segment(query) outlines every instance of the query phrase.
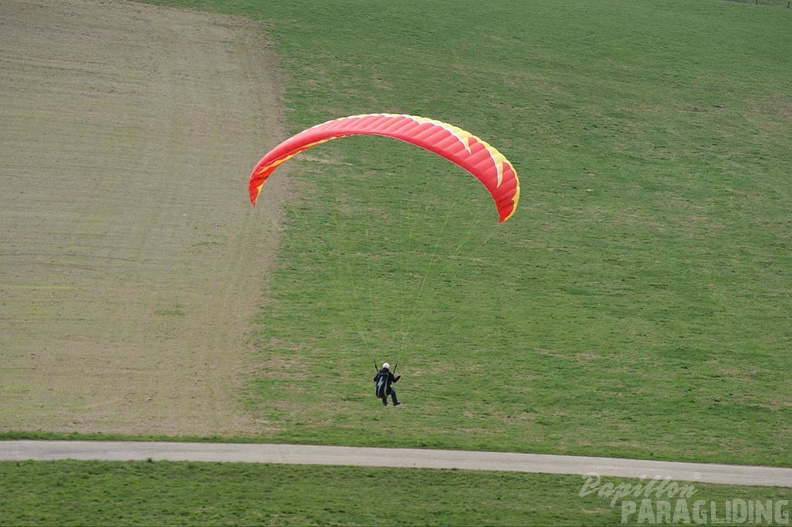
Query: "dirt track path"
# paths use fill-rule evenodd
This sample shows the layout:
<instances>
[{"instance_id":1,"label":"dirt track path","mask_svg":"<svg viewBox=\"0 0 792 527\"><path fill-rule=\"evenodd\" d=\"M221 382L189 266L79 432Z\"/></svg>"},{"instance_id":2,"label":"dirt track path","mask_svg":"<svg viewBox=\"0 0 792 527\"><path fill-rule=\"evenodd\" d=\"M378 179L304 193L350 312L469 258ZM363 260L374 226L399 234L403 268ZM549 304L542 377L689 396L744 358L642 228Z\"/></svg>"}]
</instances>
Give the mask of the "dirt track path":
<instances>
[{"instance_id":1,"label":"dirt track path","mask_svg":"<svg viewBox=\"0 0 792 527\"><path fill-rule=\"evenodd\" d=\"M121 461L144 460L197 461L337 465L482 470L576 475L595 474L602 476L634 478L670 478L675 481L764 486L792 487L792 468L762 467L567 456L485 452L296 445L138 442L23 441L0 441L0 461L72 459Z\"/></svg>"},{"instance_id":2,"label":"dirt track path","mask_svg":"<svg viewBox=\"0 0 792 527\"><path fill-rule=\"evenodd\" d=\"M271 182L264 205L253 211L247 200L246 180L253 163L283 136L272 55L259 27L246 20L119 1L77 0L2 0L0 12L0 292L0 430L25 430L204 435L251 434L259 427L239 405L250 324L277 241L277 209L284 198L286 177Z\"/></svg>"}]
</instances>

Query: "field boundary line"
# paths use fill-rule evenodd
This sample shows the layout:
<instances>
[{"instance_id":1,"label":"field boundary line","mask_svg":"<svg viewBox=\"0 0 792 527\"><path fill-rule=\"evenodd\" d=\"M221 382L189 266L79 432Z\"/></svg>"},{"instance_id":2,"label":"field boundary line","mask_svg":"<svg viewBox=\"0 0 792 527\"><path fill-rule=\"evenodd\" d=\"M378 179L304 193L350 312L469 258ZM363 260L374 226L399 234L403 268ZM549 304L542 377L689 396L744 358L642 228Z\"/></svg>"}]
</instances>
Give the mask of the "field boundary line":
<instances>
[{"instance_id":1,"label":"field boundary line","mask_svg":"<svg viewBox=\"0 0 792 527\"><path fill-rule=\"evenodd\" d=\"M718 464L521 453L420 449L277 444L112 441L68 441L14 440L0 442L0 461L49 460L166 461L227 462L416 468L477 470L576 475L594 474L607 477L652 478L734 485L792 487L792 468Z\"/></svg>"}]
</instances>

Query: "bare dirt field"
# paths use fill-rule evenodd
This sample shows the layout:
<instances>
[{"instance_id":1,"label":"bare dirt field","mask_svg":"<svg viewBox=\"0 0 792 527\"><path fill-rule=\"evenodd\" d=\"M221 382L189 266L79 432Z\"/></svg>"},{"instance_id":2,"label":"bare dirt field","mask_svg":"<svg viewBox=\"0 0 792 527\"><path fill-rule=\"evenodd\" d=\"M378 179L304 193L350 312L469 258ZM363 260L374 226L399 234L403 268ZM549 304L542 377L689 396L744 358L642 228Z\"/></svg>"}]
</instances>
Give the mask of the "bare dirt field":
<instances>
[{"instance_id":1,"label":"bare dirt field","mask_svg":"<svg viewBox=\"0 0 792 527\"><path fill-rule=\"evenodd\" d=\"M246 184L249 171L262 154L283 137L273 53L260 26L240 19L114 0L2 0L0 8L0 300L0 430L28 430L185 435L252 435L264 427L242 407L251 322L276 250L279 206L288 192L284 175L268 184L267 200L254 210L249 206Z\"/></svg>"}]
</instances>

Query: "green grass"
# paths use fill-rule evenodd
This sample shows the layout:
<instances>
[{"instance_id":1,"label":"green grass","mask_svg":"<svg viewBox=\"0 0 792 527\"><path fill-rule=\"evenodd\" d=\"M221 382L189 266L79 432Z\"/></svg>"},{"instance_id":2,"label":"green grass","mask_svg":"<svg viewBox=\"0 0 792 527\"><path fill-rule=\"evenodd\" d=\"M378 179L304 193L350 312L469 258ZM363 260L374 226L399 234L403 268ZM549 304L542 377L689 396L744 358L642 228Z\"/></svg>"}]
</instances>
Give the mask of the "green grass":
<instances>
[{"instance_id":1,"label":"green grass","mask_svg":"<svg viewBox=\"0 0 792 527\"><path fill-rule=\"evenodd\" d=\"M277 270L262 297L247 405L267 422L257 440L380 446L424 446L580 454L792 466L791 287L792 60L792 10L717 0L569 3L548 0L487 2L338 0L332 2L183 0L164 2L263 19L280 56L291 132L331 118L366 112L416 113L457 124L496 145L515 165L522 180L522 203L513 220L497 226L493 204L474 180L446 162L411 147L379 138L351 138L322 145L288 163L294 189ZM583 481L577 477L437 471L172 463L0 463L0 524L547 524L612 525L621 519L605 498L578 495ZM382 409L372 395L372 358L400 363L402 407ZM790 499L787 490L699 486L705 499Z\"/></svg>"},{"instance_id":2,"label":"green grass","mask_svg":"<svg viewBox=\"0 0 792 527\"><path fill-rule=\"evenodd\" d=\"M383 138L350 138L324 144L288 163L295 189L276 273L263 296L249 405L268 422L260 440L320 443L486 449L782 465L792 465L791 302L792 166L792 59L792 11L721 1L647 1L605 0L591 4L560 4L554 1L452 2L448 1L218 2L171 2L264 19L282 61L290 131L295 132L329 118L368 112L416 113L457 124L495 145L515 164L522 181L522 202L513 220L498 226L490 198L469 175L426 152ZM400 363L402 408L383 410L372 396L373 358Z\"/></svg>"},{"instance_id":3,"label":"green grass","mask_svg":"<svg viewBox=\"0 0 792 527\"><path fill-rule=\"evenodd\" d=\"M438 470L197 463L147 462L0 462L0 487L4 501L0 511L0 525L430 525L613 525L621 522L622 502L599 492L607 485L636 484L640 481L603 478L595 492L582 492L586 479L574 476L562 476ZM779 503L791 500L789 489L733 487L693 484L686 504L691 510L696 499L715 503L723 519L726 501L740 500ZM661 491L651 500L676 502L677 497ZM638 521L638 514L631 514L630 523Z\"/></svg>"}]
</instances>

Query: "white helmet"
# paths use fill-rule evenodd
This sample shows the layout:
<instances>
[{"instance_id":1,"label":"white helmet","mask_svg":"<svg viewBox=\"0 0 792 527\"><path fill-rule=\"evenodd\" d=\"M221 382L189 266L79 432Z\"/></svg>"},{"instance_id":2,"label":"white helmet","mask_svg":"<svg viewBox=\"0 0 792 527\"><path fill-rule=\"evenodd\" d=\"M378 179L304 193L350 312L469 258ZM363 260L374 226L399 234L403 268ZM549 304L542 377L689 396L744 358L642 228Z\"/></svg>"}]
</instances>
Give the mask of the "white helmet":
<instances>
[{"instance_id":1,"label":"white helmet","mask_svg":"<svg viewBox=\"0 0 792 527\"><path fill-rule=\"evenodd\" d=\"M383 369L389 370L389 363L385 362L387 363L383 363Z\"/></svg>"}]
</instances>

